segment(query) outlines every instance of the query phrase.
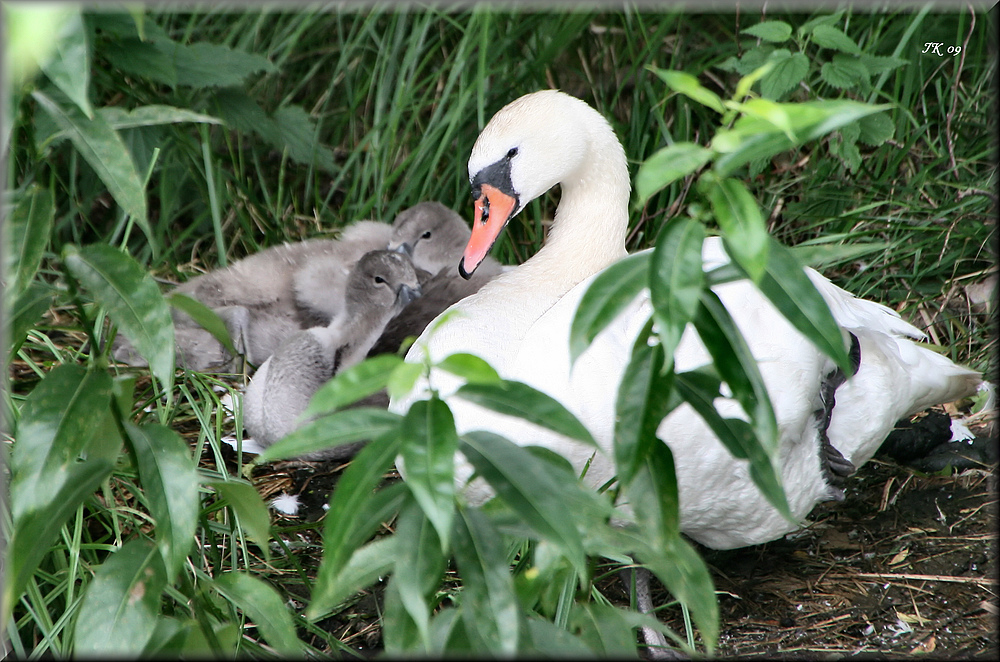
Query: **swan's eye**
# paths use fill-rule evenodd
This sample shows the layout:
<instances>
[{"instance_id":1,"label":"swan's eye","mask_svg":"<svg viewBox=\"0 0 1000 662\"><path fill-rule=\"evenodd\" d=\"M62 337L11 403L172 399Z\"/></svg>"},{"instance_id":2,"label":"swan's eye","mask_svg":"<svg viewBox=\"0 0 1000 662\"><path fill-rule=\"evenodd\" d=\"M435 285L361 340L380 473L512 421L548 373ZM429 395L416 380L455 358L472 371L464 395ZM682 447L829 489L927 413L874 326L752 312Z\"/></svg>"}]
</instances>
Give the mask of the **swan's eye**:
<instances>
[{"instance_id":1,"label":"swan's eye","mask_svg":"<svg viewBox=\"0 0 1000 662\"><path fill-rule=\"evenodd\" d=\"M432 235L432 233L429 229L428 231L426 231L421 235L421 239L430 239Z\"/></svg>"},{"instance_id":2,"label":"swan's eye","mask_svg":"<svg viewBox=\"0 0 1000 662\"><path fill-rule=\"evenodd\" d=\"M518 154L518 148L514 147L516 148L512 148L507 152L506 157L508 160L513 158L514 157Z\"/></svg>"},{"instance_id":3,"label":"swan's eye","mask_svg":"<svg viewBox=\"0 0 1000 662\"><path fill-rule=\"evenodd\" d=\"M488 221L490 210L490 201L488 197L484 196L482 204L482 210L481 223L484 224Z\"/></svg>"},{"instance_id":4,"label":"swan's eye","mask_svg":"<svg viewBox=\"0 0 1000 662\"><path fill-rule=\"evenodd\" d=\"M373 281L377 284L382 284L386 283L386 280L381 276L376 275Z\"/></svg>"}]
</instances>

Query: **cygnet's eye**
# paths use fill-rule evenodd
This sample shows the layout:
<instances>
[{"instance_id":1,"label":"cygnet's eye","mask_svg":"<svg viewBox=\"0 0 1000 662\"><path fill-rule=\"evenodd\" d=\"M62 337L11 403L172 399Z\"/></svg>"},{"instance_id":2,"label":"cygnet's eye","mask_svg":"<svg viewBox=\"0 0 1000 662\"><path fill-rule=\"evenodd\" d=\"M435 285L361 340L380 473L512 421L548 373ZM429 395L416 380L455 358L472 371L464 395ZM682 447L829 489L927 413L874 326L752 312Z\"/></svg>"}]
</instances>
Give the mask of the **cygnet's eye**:
<instances>
[{"instance_id":1,"label":"cygnet's eye","mask_svg":"<svg viewBox=\"0 0 1000 662\"><path fill-rule=\"evenodd\" d=\"M374 282L377 284L381 284L386 283L386 281L382 276L378 275L377 274L374 278Z\"/></svg>"},{"instance_id":2,"label":"cygnet's eye","mask_svg":"<svg viewBox=\"0 0 1000 662\"><path fill-rule=\"evenodd\" d=\"M430 239L432 235L432 231L428 230L421 235L421 239Z\"/></svg>"},{"instance_id":3,"label":"cygnet's eye","mask_svg":"<svg viewBox=\"0 0 1000 662\"><path fill-rule=\"evenodd\" d=\"M519 148L515 147L509 150L506 155L506 158L509 160L516 156L518 153L518 149Z\"/></svg>"}]
</instances>

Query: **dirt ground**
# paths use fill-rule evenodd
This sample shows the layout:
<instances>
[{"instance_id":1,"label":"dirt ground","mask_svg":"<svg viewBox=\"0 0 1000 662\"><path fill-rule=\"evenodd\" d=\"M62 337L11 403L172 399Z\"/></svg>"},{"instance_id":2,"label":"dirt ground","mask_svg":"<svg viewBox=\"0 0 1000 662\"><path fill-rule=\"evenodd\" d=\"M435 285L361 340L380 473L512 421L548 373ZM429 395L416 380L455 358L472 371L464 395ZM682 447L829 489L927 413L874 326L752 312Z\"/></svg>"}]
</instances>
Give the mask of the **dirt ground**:
<instances>
[{"instance_id":1,"label":"dirt ground","mask_svg":"<svg viewBox=\"0 0 1000 662\"><path fill-rule=\"evenodd\" d=\"M711 570L719 596L721 628L717 657L784 659L891 659L916 655L926 659L998 659L997 536L997 442L984 424L971 429L979 436L965 456L961 471L945 467L932 474L885 457L872 459L848 481L846 501L817 506L807 528L771 543L726 552L698 547ZM305 509L288 522L316 519L343 466L307 467L295 462L262 467L256 480L265 491L282 489L301 496ZM323 624L361 655L377 654L382 649L378 621L381 585ZM659 610L657 616L679 633L685 632L682 613L665 590L654 582L654 605L669 605ZM599 586L609 600L628 605L624 585L614 576ZM937 467L922 455L907 460L926 469ZM917 432L927 432L928 425L918 425Z\"/></svg>"}]
</instances>

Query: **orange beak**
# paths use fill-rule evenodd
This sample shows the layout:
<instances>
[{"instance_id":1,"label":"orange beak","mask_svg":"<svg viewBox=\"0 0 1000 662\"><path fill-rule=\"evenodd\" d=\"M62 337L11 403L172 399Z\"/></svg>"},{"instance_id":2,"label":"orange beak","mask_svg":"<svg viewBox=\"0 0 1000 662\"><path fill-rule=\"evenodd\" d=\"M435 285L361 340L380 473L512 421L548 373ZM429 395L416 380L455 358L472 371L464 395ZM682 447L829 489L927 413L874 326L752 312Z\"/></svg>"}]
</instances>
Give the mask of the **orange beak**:
<instances>
[{"instance_id":1,"label":"orange beak","mask_svg":"<svg viewBox=\"0 0 1000 662\"><path fill-rule=\"evenodd\" d=\"M460 273L465 279L469 279L484 259L516 208L517 200L489 184L481 184L482 196L474 202L475 214L472 233L459 266Z\"/></svg>"}]
</instances>

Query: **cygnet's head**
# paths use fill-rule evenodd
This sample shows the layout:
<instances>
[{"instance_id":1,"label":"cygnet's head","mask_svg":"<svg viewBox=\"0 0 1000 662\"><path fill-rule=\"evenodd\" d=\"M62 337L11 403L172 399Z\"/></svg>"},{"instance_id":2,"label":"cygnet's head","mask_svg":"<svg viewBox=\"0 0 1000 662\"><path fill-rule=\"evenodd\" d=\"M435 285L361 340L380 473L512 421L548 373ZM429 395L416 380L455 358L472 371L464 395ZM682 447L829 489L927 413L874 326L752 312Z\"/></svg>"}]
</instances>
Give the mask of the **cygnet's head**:
<instances>
[{"instance_id":1,"label":"cygnet's head","mask_svg":"<svg viewBox=\"0 0 1000 662\"><path fill-rule=\"evenodd\" d=\"M414 266L435 275L444 268L453 268L462 255L471 233L465 222L459 214L436 201L426 201L402 211L396 218L393 224L393 234L388 248L406 252L412 259Z\"/></svg>"},{"instance_id":2,"label":"cygnet's head","mask_svg":"<svg viewBox=\"0 0 1000 662\"><path fill-rule=\"evenodd\" d=\"M409 257L403 253L387 250L377 250L366 253L355 265L347 281L345 308L350 315L363 315L388 311L397 313L420 295L420 287L415 269Z\"/></svg>"}]
</instances>

